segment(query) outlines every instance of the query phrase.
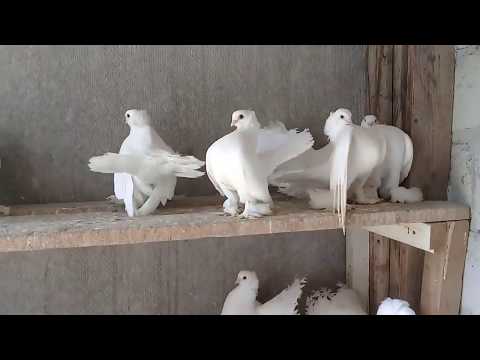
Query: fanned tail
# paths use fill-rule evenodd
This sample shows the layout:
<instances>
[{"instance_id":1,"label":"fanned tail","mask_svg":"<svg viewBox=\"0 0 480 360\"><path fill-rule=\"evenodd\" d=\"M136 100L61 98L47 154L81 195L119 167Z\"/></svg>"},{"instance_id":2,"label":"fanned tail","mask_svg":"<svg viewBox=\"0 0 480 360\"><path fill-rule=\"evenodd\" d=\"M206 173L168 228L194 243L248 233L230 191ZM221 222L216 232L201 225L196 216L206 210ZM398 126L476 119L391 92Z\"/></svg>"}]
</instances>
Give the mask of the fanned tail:
<instances>
[{"instance_id":1,"label":"fanned tail","mask_svg":"<svg viewBox=\"0 0 480 360\"><path fill-rule=\"evenodd\" d=\"M264 304L260 306L258 310L260 315L298 315L298 299L302 296L303 289L306 284L307 279L305 277L301 279L295 279L293 283L289 287L285 289L275 297L269 301Z\"/></svg>"},{"instance_id":2,"label":"fanned tail","mask_svg":"<svg viewBox=\"0 0 480 360\"><path fill-rule=\"evenodd\" d=\"M199 160L193 156L184 156L177 154L169 154L168 157L169 160L173 166L174 170L174 174L178 177L189 178L196 178L204 175L204 172L197 170L202 167L206 162Z\"/></svg>"},{"instance_id":3,"label":"fanned tail","mask_svg":"<svg viewBox=\"0 0 480 360\"><path fill-rule=\"evenodd\" d=\"M102 173L124 173L144 179L148 183L155 183L158 176L171 174L178 177L191 178L196 178L204 175L204 172L197 170L204 165L204 162L199 160L192 156L184 156L177 154L172 154L165 152L158 152L148 155L141 155L125 154L109 153L91 158L88 165L91 171Z\"/></svg>"}]
</instances>

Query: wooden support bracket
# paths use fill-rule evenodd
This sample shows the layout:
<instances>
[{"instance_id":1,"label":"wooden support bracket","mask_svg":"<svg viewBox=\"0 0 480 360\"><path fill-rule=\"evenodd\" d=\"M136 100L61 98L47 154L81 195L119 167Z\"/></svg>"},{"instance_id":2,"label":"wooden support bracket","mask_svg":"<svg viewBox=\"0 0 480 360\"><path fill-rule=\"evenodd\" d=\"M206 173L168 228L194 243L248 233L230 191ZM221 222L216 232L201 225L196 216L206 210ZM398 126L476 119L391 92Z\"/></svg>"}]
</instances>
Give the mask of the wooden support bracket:
<instances>
[{"instance_id":1,"label":"wooden support bracket","mask_svg":"<svg viewBox=\"0 0 480 360\"><path fill-rule=\"evenodd\" d=\"M403 243L434 254L436 248L440 245L437 238L432 237L432 224L426 223L404 223L402 224L384 225L363 227L365 230Z\"/></svg>"}]
</instances>

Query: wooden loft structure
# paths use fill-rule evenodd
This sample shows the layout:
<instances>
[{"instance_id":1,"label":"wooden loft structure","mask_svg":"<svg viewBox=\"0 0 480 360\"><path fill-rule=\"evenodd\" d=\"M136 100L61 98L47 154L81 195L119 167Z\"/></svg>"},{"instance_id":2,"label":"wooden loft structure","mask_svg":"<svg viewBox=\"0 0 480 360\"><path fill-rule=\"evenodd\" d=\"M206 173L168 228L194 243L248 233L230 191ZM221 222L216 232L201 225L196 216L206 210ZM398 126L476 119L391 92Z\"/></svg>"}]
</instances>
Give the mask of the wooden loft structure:
<instances>
[{"instance_id":1,"label":"wooden loft structure","mask_svg":"<svg viewBox=\"0 0 480 360\"><path fill-rule=\"evenodd\" d=\"M140 218L128 218L120 206L104 202L15 206L10 208L10 216L0 217L0 252L24 251L95 246L106 246L182 240L191 240L209 237L226 237L281 233L292 233L292 242L295 232L324 230L341 228L337 215L328 210L311 210L305 202L288 199L276 200L275 215L253 220L246 220L224 216L221 208L222 198L216 197L206 197L175 199L167 208L159 209L154 215ZM349 228L362 229L370 233L386 236L424 251L423 283L421 291L421 313L458 313L465 255L470 211L466 206L444 201L427 201L420 203L406 205L387 203L352 206L347 215L346 223ZM367 263L353 266L354 262L352 257L347 263L350 271L361 272L369 268ZM359 248L356 258L363 250Z\"/></svg>"},{"instance_id":2,"label":"wooden loft structure","mask_svg":"<svg viewBox=\"0 0 480 360\"><path fill-rule=\"evenodd\" d=\"M347 283L362 294L371 313L375 313L380 301L389 296L408 300L418 314L459 314L470 217L470 208L446 201L450 162L454 72L454 46L368 45L368 66L366 73L368 82L367 111L377 116L379 122L394 125L406 131L411 137L415 146L414 163L405 185L422 187L426 202L404 205L387 203L365 206L354 206L347 212L346 261ZM150 217L128 218L120 207L104 202L18 206L0 210L10 216L0 216L0 252L132 244L161 241L190 240L208 237L227 237L258 234L291 233L295 242L294 232L339 229L338 217L330 211L310 210L305 202L280 199L276 202L275 215L255 220L244 220L221 216L221 199L217 197L176 199Z\"/></svg>"}]
</instances>

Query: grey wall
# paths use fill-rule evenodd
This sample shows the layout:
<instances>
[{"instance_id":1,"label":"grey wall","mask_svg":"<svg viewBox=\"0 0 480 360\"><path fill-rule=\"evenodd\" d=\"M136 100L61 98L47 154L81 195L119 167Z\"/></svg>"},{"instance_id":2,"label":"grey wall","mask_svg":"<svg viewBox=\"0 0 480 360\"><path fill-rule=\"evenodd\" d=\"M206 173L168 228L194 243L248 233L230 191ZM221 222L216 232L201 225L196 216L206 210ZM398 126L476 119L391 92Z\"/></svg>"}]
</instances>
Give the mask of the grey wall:
<instances>
[{"instance_id":1,"label":"grey wall","mask_svg":"<svg viewBox=\"0 0 480 360\"><path fill-rule=\"evenodd\" d=\"M145 108L150 111L158 131L175 150L204 159L206 150L211 143L228 132L232 111L241 108L254 108L261 122L276 119L284 122L290 127L309 127L320 143L325 141L322 132L324 121L330 111L341 106L351 108L355 117L364 112L366 82L366 46L96 46L0 46L0 156L4 160L0 172L0 204L101 200L112 193L113 176L90 173L86 164L89 157L109 151L117 151L129 130L124 121L124 112L130 108ZM206 177L195 180L181 180L177 189L178 194L206 194L215 191Z\"/></svg>"},{"instance_id":2,"label":"grey wall","mask_svg":"<svg viewBox=\"0 0 480 360\"><path fill-rule=\"evenodd\" d=\"M152 46L0 46L0 182L0 202L5 204L101 200L112 193L112 176L90 173L86 165L89 157L109 151L116 151L129 131L122 117L128 108L147 108L159 132L174 149L183 153L191 153L202 159L209 144L230 131L229 124L232 111L241 108L254 108L261 122L275 119L285 122L288 127L309 127L317 140L316 148L325 143L322 131L325 119L330 111L341 106L351 108L355 117L363 115L366 96L366 46ZM229 239L211 239L142 245L0 254L0 313L218 313L239 269L257 270L261 282L260 301L282 290L297 275L309 275L311 289L345 279L345 243L340 231L329 231ZM215 193L207 177L194 180L182 180L177 187L177 194L197 195Z\"/></svg>"},{"instance_id":3,"label":"grey wall","mask_svg":"<svg viewBox=\"0 0 480 360\"><path fill-rule=\"evenodd\" d=\"M480 192L479 188L480 180L480 120L479 116L480 106L478 100L480 96L480 45L456 45L456 54L455 84L451 168L448 191L448 199L468 205L471 209L471 221L464 275L461 314L467 314L480 315Z\"/></svg>"},{"instance_id":4,"label":"grey wall","mask_svg":"<svg viewBox=\"0 0 480 360\"><path fill-rule=\"evenodd\" d=\"M333 286L336 280L345 279L345 243L335 230L320 233L312 232L267 236L196 240L128 246L100 247L78 249L0 254L0 313L5 314L191 314L219 314L226 295L233 287L237 272L244 269L254 269L260 277L259 301L267 300L288 286L296 275L309 277L308 291L323 285Z\"/></svg>"}]
</instances>

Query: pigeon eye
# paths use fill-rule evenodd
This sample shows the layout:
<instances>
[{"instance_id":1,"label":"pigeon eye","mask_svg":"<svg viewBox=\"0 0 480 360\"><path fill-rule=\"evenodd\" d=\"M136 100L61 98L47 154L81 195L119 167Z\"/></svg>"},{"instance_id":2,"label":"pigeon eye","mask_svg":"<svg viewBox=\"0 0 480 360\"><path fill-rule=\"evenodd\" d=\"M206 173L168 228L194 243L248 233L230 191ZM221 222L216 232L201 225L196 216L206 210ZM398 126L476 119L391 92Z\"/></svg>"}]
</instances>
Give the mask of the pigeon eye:
<instances>
[{"instance_id":1,"label":"pigeon eye","mask_svg":"<svg viewBox=\"0 0 480 360\"><path fill-rule=\"evenodd\" d=\"M239 116L239 119L243 119L244 117L243 113L242 115L241 113ZM244 278L246 278L245 276Z\"/></svg>"},{"instance_id":2,"label":"pigeon eye","mask_svg":"<svg viewBox=\"0 0 480 360\"><path fill-rule=\"evenodd\" d=\"M343 119L344 119L344 115L341 115L340 118Z\"/></svg>"},{"instance_id":3,"label":"pigeon eye","mask_svg":"<svg viewBox=\"0 0 480 360\"><path fill-rule=\"evenodd\" d=\"M127 114L127 118L131 117L130 116L130 114Z\"/></svg>"},{"instance_id":4,"label":"pigeon eye","mask_svg":"<svg viewBox=\"0 0 480 360\"><path fill-rule=\"evenodd\" d=\"M243 276L243 279L246 280L248 278L245 276Z\"/></svg>"}]
</instances>

